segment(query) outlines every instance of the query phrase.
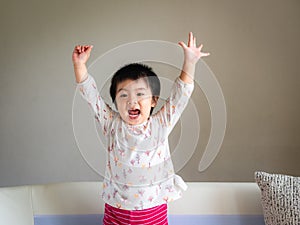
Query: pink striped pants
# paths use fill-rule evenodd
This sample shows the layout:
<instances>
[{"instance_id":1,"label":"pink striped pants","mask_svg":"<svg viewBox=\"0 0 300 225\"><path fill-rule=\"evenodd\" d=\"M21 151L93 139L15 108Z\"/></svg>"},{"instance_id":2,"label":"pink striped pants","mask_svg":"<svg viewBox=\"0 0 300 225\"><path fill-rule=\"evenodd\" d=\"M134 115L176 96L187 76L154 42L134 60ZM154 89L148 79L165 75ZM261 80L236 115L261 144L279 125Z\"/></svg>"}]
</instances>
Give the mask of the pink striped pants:
<instances>
[{"instance_id":1,"label":"pink striped pants","mask_svg":"<svg viewBox=\"0 0 300 225\"><path fill-rule=\"evenodd\" d=\"M119 209L114 207L107 204L105 204L105 209L103 223L105 225L168 225L167 214L167 204L160 205L158 206L143 210L129 210Z\"/></svg>"}]
</instances>

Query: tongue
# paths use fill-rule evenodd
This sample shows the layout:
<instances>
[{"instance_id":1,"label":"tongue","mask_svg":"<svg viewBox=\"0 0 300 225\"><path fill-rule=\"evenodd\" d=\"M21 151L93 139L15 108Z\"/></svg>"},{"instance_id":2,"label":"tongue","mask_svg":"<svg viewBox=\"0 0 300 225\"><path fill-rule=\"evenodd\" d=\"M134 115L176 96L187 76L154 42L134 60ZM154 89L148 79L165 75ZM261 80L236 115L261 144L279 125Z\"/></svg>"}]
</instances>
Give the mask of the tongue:
<instances>
[{"instance_id":1,"label":"tongue","mask_svg":"<svg viewBox=\"0 0 300 225\"><path fill-rule=\"evenodd\" d=\"M129 114L132 115L138 115L140 111L141 110L136 109L134 110L129 110Z\"/></svg>"}]
</instances>

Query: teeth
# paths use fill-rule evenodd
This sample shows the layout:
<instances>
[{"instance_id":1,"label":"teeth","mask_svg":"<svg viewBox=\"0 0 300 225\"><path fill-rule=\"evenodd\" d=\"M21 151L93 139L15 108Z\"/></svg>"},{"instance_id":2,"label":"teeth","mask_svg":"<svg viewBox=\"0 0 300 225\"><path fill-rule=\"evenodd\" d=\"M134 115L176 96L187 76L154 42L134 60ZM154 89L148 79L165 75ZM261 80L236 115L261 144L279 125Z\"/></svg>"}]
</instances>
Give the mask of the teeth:
<instances>
[{"instance_id":1,"label":"teeth","mask_svg":"<svg viewBox=\"0 0 300 225\"><path fill-rule=\"evenodd\" d=\"M140 110L139 109L135 109L133 110L128 110L129 116L129 118L133 120L138 118L140 114Z\"/></svg>"}]
</instances>

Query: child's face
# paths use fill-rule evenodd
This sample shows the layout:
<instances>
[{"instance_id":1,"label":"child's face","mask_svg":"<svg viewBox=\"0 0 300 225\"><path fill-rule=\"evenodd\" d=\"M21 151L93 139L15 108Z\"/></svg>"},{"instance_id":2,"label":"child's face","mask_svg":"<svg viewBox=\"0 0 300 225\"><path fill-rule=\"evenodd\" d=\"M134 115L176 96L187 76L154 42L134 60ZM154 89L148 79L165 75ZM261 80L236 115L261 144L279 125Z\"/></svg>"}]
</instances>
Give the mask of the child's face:
<instances>
[{"instance_id":1,"label":"child's face","mask_svg":"<svg viewBox=\"0 0 300 225\"><path fill-rule=\"evenodd\" d=\"M153 99L151 90L148 84L143 77L137 80L131 80L129 79L124 81L117 84L116 101L116 105L122 119L127 123L131 125L135 125L140 124L147 121L150 115L151 107L155 107L157 102L157 98L155 96Z\"/></svg>"}]
</instances>

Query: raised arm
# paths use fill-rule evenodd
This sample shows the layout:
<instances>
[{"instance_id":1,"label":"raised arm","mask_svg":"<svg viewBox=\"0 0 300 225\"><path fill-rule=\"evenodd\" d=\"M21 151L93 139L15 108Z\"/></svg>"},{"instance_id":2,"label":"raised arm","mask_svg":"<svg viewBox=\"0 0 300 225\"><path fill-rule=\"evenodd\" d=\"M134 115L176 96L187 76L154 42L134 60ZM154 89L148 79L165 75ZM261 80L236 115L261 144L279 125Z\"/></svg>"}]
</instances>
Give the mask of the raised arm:
<instances>
[{"instance_id":1,"label":"raised arm","mask_svg":"<svg viewBox=\"0 0 300 225\"><path fill-rule=\"evenodd\" d=\"M197 47L196 42L196 37L194 37L192 32L190 32L188 41L187 45L182 41L178 43L183 49L184 53L184 60L182 70L180 76L180 78L183 82L188 83L193 83L196 64L201 57L204 57L210 55L210 53L205 53L201 51L203 47L202 43L199 47Z\"/></svg>"},{"instance_id":2,"label":"raised arm","mask_svg":"<svg viewBox=\"0 0 300 225\"><path fill-rule=\"evenodd\" d=\"M74 49L72 54L72 58L74 69L76 81L78 83L82 83L88 76L86 64L90 56L91 51L93 47L92 45L76 45Z\"/></svg>"},{"instance_id":3,"label":"raised arm","mask_svg":"<svg viewBox=\"0 0 300 225\"><path fill-rule=\"evenodd\" d=\"M100 125L102 129L104 135L107 135L109 125L113 118L115 113L105 102L100 95L96 83L94 79L91 75L88 75L86 64L90 56L91 51L94 46L88 45L83 46L78 44L74 49L72 56L76 81L78 85L80 93L82 96L88 103L92 110L96 120Z\"/></svg>"}]
</instances>

